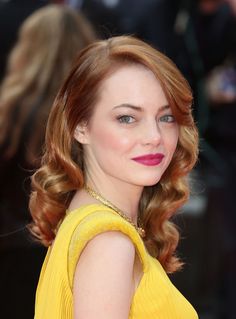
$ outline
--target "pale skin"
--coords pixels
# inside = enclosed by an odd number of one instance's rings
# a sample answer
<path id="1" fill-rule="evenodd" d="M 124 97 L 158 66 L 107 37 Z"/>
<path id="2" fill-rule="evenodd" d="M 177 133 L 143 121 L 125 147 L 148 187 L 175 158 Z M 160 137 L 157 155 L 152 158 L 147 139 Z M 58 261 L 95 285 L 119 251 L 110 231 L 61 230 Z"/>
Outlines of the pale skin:
<path id="1" fill-rule="evenodd" d="M 137 224 L 138 205 L 144 186 L 157 184 L 170 162 L 177 145 L 179 128 L 173 116 L 162 88 L 152 72 L 140 65 L 125 65 L 118 68 L 103 82 L 100 92 L 100 98 L 88 125 L 78 125 L 74 136 L 84 147 L 85 174 L 86 183 L 101 194 L 124 212 Z M 133 297 L 143 274 L 141 263 L 136 255 L 134 246 L 128 236 L 116 231 L 108 231 L 95 236 L 86 246 L 80 257 L 75 271 L 73 292 L 74 302 L 74 319 L 123 319 L 128 318 Z M 133 158 L 140 155 L 163 153 L 165 157 L 159 165 L 148 166 L 135 162 Z M 83 190 L 79 190 L 75 195 L 68 210 L 72 210 L 84 204 L 96 203 L 96 200 Z"/>

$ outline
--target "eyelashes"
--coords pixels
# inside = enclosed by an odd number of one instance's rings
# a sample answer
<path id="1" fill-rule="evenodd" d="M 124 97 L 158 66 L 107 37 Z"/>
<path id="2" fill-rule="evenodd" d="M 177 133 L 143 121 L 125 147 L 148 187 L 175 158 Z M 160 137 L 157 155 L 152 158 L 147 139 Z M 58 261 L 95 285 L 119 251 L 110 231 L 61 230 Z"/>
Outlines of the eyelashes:
<path id="1" fill-rule="evenodd" d="M 132 124 L 131 123 L 135 122 L 135 118 L 133 116 L 127 115 L 121 115 L 123 116 L 118 116 L 117 119 L 120 123 L 128 124 Z"/>
<path id="2" fill-rule="evenodd" d="M 173 115 L 169 114 L 167 115 L 161 116 L 160 121 L 163 122 L 171 123 L 175 122 L 175 119 Z"/>
<path id="3" fill-rule="evenodd" d="M 130 115 L 121 115 L 117 117 L 118 122 L 124 124 L 131 124 L 137 121 L 135 117 Z M 177 122 L 172 114 L 167 114 L 162 116 L 161 116 L 158 121 L 161 122 L 168 123 L 172 123 Z"/>

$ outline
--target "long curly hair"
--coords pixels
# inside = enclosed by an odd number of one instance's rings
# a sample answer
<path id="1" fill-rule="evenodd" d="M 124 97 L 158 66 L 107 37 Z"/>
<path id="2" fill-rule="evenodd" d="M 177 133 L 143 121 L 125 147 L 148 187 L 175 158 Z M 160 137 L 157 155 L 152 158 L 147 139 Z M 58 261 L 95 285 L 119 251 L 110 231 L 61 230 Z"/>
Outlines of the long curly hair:
<path id="1" fill-rule="evenodd" d="M 11 52 L 8 61 L 7 71 L 0 90 L 0 137 L 1 157 L 5 160 L 11 159 L 16 153 L 20 144 L 23 132 L 29 121 L 32 128 L 34 128 L 30 135 L 25 156 L 25 160 L 30 164 L 37 158 L 43 142 L 47 119 L 54 99 L 59 88 L 69 71 L 79 51 L 95 40 L 96 36 L 90 24 L 82 14 L 66 6 L 58 5 L 48 5 L 36 11 L 25 20 L 19 31 L 18 40 Z"/>
<path id="2" fill-rule="evenodd" d="M 32 177 L 33 190 L 30 201 L 30 209 L 34 221 L 31 225 L 31 231 L 43 244 L 50 245 L 56 234 L 57 228 L 62 219 L 75 191 L 83 187 L 84 182 L 83 173 L 83 150 L 81 146 L 74 138 L 74 134 L 77 124 L 83 122 L 88 122 L 92 115 L 94 107 L 99 97 L 99 90 L 103 81 L 117 66 L 131 63 L 140 64 L 151 70 L 160 82 L 180 129 L 178 144 L 172 160 L 158 184 L 144 188 L 139 207 L 139 217 L 146 231 L 144 242 L 150 254 L 159 260 L 166 271 L 170 273 L 180 268 L 182 264 L 175 254 L 176 247 L 179 239 L 179 234 L 177 228 L 171 221 L 172 217 L 188 198 L 189 192 L 186 176 L 193 167 L 197 159 L 198 151 L 198 133 L 191 113 L 192 97 L 189 85 L 172 61 L 143 41 L 130 36 L 118 36 L 106 40 L 98 41 L 90 45 L 81 52 L 72 70 L 58 94 L 55 100 L 49 119 L 47 127 L 45 150 L 41 167 Z"/>

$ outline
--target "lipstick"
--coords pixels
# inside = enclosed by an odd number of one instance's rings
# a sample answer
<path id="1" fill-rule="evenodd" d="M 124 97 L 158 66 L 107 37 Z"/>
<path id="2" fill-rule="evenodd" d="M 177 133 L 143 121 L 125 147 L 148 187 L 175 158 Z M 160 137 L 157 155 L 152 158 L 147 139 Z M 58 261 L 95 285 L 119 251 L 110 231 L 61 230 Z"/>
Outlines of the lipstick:
<path id="1" fill-rule="evenodd" d="M 132 158 L 132 160 L 133 160 L 141 164 L 148 166 L 155 166 L 159 165 L 162 161 L 164 157 L 164 154 L 160 153 L 155 153 L 157 154 L 149 154 Z"/>

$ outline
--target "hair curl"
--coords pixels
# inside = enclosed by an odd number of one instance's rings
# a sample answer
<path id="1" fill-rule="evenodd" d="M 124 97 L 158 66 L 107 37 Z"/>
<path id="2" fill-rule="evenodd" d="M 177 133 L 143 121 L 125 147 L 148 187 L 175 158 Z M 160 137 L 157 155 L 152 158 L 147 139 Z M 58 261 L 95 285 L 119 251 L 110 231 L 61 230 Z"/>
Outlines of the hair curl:
<path id="1" fill-rule="evenodd" d="M 189 192 L 186 176 L 196 163 L 198 152 L 198 133 L 191 113 L 192 97 L 189 85 L 173 63 L 164 55 L 142 41 L 130 36 L 120 36 L 96 42 L 84 49 L 80 54 L 74 67 L 57 96 L 52 109 L 47 128 L 45 153 L 43 158 L 42 167 L 32 176 L 33 191 L 30 202 L 30 208 L 34 221 L 31 227 L 33 234 L 46 245 L 50 245 L 55 236 L 57 227 L 64 216 L 69 203 L 75 191 L 83 186 L 83 155 L 81 146 L 74 140 L 74 132 L 77 125 L 84 121 L 89 121 L 99 95 L 99 89 L 103 80 L 116 66 L 133 63 L 143 65 L 152 71 L 159 81 L 180 127 L 180 131 L 178 145 L 171 162 L 158 184 L 150 187 L 145 187 L 140 201 L 139 216 L 146 232 L 145 244 L 150 254 L 159 260 L 167 272 L 172 272 L 181 267 L 181 261 L 174 255 L 179 238 L 177 227 L 170 221 L 172 217 L 188 198 Z"/>

